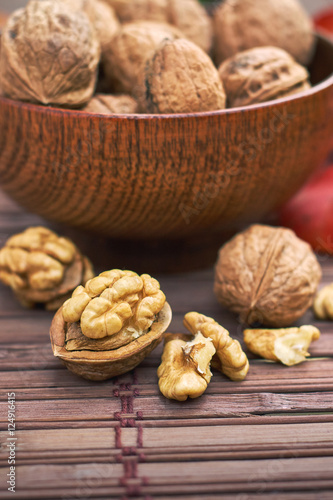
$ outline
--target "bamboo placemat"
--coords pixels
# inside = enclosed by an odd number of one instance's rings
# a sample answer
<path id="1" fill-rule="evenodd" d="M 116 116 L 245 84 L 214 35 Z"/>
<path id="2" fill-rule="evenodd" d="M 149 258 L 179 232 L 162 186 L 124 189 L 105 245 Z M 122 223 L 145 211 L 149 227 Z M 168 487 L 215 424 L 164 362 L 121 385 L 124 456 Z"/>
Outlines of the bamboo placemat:
<path id="1" fill-rule="evenodd" d="M 0 286 L 0 324 L 1 446 L 0 450 L 1 472 L 0 498 L 35 499 L 107 499 L 111 498 L 128 499 L 238 499 L 332 500 L 333 490 L 333 327 L 331 323 L 315 322 L 322 332 L 320 340 L 311 347 L 312 358 L 299 366 L 288 368 L 251 357 L 251 367 L 246 381 L 235 384 L 216 372 L 204 396 L 199 399 L 181 403 L 164 399 L 158 391 L 156 371 L 161 353 L 161 346 L 132 373 L 103 383 L 88 382 L 71 374 L 52 355 L 48 333 L 52 315 L 41 310 L 29 311 L 22 309 L 4 286 Z M 173 310 L 172 332 L 183 332 L 182 318 L 187 311 L 196 310 L 213 317 L 240 339 L 243 333 L 237 321 L 217 304 L 212 289 L 214 270 L 210 269 L 198 272 L 158 276 Z M 0 193 L 0 245 L 13 233 L 43 222 L 39 218 L 25 213 Z M 16 392 L 16 494 L 7 491 L 8 455 L 7 392 Z M 333 259 L 321 258 L 325 282 L 333 282 Z M 314 323 L 311 310 L 300 323 Z M 92 240 L 91 253 L 96 245 Z"/>

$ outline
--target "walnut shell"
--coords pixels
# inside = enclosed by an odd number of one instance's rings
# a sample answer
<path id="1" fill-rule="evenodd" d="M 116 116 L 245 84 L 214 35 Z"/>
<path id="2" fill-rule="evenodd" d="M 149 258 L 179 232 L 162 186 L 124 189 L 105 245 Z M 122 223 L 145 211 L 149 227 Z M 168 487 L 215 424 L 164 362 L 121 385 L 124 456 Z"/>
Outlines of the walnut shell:
<path id="1" fill-rule="evenodd" d="M 300 63 L 304 65 L 309 63 L 313 53 L 315 41 L 312 22 L 307 13 L 297 0 L 226 0 L 216 10 L 214 14 L 215 50 L 215 58 L 218 65 L 224 60 L 240 52 L 251 48 L 270 45 L 282 48 L 288 52 Z"/>
<path id="2" fill-rule="evenodd" d="M 240 53 L 226 60 L 219 68 L 219 73 L 228 97 L 228 105 L 231 107 L 244 106 L 276 99 L 285 96 L 293 94 L 311 88 L 308 81 L 309 73 L 305 68 L 297 63 L 288 53 L 281 49 L 274 47 L 258 47 Z"/>
<path id="3" fill-rule="evenodd" d="M 168 23 L 179 28 L 186 37 L 188 39 L 195 43 L 208 53 L 212 46 L 213 33 L 212 22 L 205 9 L 197 0 L 119 0 L 106 0 L 115 10 L 121 22 L 126 23 L 141 20 L 146 20 L 158 22 Z"/>
<path id="4" fill-rule="evenodd" d="M 208 55 L 193 43 L 185 39 L 181 39 L 173 41 L 166 41 L 155 53 L 151 59 L 147 61 L 142 78 L 141 98 L 144 111 L 150 113 L 188 113 L 218 110 L 225 108 L 226 100 L 225 92 L 217 71 Z"/>
<path id="5" fill-rule="evenodd" d="M 107 46 L 113 39 L 120 27 L 120 24 L 113 8 L 101 0 L 61 0 L 62 2 L 66 2 L 71 9 L 80 12 L 80 11 L 85 12 L 94 27 L 101 46 L 102 56 Z"/>
<path id="6" fill-rule="evenodd" d="M 77 107 L 89 101 L 93 94 L 97 76 L 97 68 L 100 57 L 100 45 L 94 30 L 86 14 L 64 9 L 65 5 L 61 2 L 31 0 L 25 8 L 14 12 L 7 22 L 2 35 L 0 66 L 0 84 L 6 96 L 19 100 L 72 107 Z"/>
<path id="7" fill-rule="evenodd" d="M 166 39 L 174 40 L 183 36 L 176 28 L 170 25 L 161 23 L 156 23 L 148 21 L 141 21 L 132 23 L 125 24 L 109 46 L 104 58 L 104 62 L 103 67 L 106 79 L 109 83 L 110 89 L 118 93 L 136 94 L 135 89 L 138 85 L 139 77 L 143 70 L 144 65 L 147 59 L 151 57 L 159 45 Z"/>
<path id="8" fill-rule="evenodd" d="M 308 244 L 299 239 L 294 232 L 288 229 L 271 227 L 262 225 L 255 225 L 237 235 L 229 242 L 221 248 L 216 266 L 214 290 L 218 300 L 221 304 L 239 315 L 242 322 L 249 324 L 259 323 L 270 327 L 284 327 L 289 326 L 303 315 L 313 302 L 316 291 L 321 278 L 321 268 L 315 255 Z"/>
<path id="9" fill-rule="evenodd" d="M 156 348 L 163 338 L 163 334 L 166 330 L 171 322 L 172 314 L 169 304 L 166 302 L 163 308 L 147 333 L 126 345 L 113 350 L 101 351 L 82 350 L 74 351 L 67 350 L 65 346 L 66 342 L 66 335 L 68 326 L 63 319 L 62 309 L 59 309 L 53 320 L 50 331 L 51 342 L 54 355 L 60 359 L 70 371 L 86 379 L 97 381 L 102 381 L 127 372 L 135 368 L 147 356 Z"/>
<path id="10" fill-rule="evenodd" d="M 81 110 L 83 111 L 91 113 L 105 114 L 109 115 L 114 114 L 130 114 L 138 112 L 138 104 L 135 99 L 128 95 L 108 95 L 98 94 Z"/>

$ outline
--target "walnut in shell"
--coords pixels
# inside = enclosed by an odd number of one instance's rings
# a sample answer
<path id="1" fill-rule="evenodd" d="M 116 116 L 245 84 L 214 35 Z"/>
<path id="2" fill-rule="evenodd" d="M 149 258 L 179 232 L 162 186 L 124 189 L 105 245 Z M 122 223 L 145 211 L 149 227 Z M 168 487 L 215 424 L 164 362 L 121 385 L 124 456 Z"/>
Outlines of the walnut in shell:
<path id="1" fill-rule="evenodd" d="M 208 55 L 193 43 L 185 39 L 180 39 L 173 41 L 166 40 L 157 50 L 152 58 L 147 61 L 142 77 L 141 95 L 139 99 L 143 110 L 148 113 L 188 113 L 219 110 L 225 108 L 226 100 L 225 92 L 217 71 Z"/>
<path id="2" fill-rule="evenodd" d="M 136 94 L 135 90 L 138 85 L 139 80 L 139 76 L 142 72 L 147 59 L 151 57 L 159 45 L 166 39 L 174 40 L 183 36 L 180 31 L 171 25 L 146 21 L 141 21 L 123 25 L 122 28 L 109 46 L 105 55 L 103 67 L 106 79 L 109 83 L 110 89 L 118 93 Z"/>
<path id="3" fill-rule="evenodd" d="M 259 47 L 242 52 L 226 60 L 219 68 L 219 73 L 225 89 L 230 107 L 245 106 L 253 104 L 272 100 L 294 94 L 309 89 L 311 86 L 309 82 L 309 73 L 305 68 L 297 63 L 288 53 L 281 49 L 274 47 Z"/>
<path id="4" fill-rule="evenodd" d="M 310 355 L 307 351 L 311 343 L 319 339 L 320 333 L 318 329 L 310 325 L 306 325 L 299 328 L 292 328 L 273 330 L 261 329 L 244 331 L 244 341 L 248 349 L 253 353 L 271 361 L 280 362 L 287 366 L 292 366 L 301 363 Z"/>
<path id="5" fill-rule="evenodd" d="M 107 3 L 101 0 L 61 0 L 62 2 L 66 2 L 71 9 L 80 12 L 85 12 L 94 27 L 101 46 L 102 58 L 108 44 L 110 44 L 120 27 L 120 24 L 114 11 Z"/>
<path id="6" fill-rule="evenodd" d="M 313 306 L 314 312 L 317 318 L 323 320 L 328 320 L 333 321 L 333 283 L 326 286 L 319 291 L 315 298 Z"/>
<path id="7" fill-rule="evenodd" d="M 91 113 L 105 114 L 109 115 L 114 114 L 132 114 L 138 112 L 138 105 L 134 98 L 128 95 L 108 95 L 98 94 L 81 110 L 83 111 Z"/>
<path id="8" fill-rule="evenodd" d="M 87 282 L 85 287 L 79 286 L 73 293 L 72 298 L 67 301 L 55 316 L 51 329 L 51 337 L 54 354 L 65 362 L 66 366 L 72 371 L 86 378 L 94 380 L 103 380 L 129 371 L 139 364 L 160 342 L 163 334 L 171 320 L 171 310 L 159 285 L 158 281 L 148 275 L 140 276 L 131 271 L 112 270 L 103 273 Z"/>
<path id="9" fill-rule="evenodd" d="M 315 40 L 313 32 L 313 26 L 310 18 L 298 0 L 226 0 L 216 10 L 214 14 L 215 49 L 215 58 L 218 65 L 224 60 L 246 49 L 263 46 L 274 46 L 282 48 L 292 55 L 300 64 L 307 65 L 310 61 L 313 53 Z"/>
<path id="10" fill-rule="evenodd" d="M 0 280 L 5 284 L 10 286 L 21 303 L 27 307 L 32 307 L 37 304 L 43 304 L 48 310 L 56 310 L 65 302 L 78 285 L 83 284 L 93 276 L 93 269 L 88 259 L 83 257 L 75 245 L 66 238 L 60 237 L 45 227 L 31 227 L 22 233 L 15 235 L 9 239 L 0 251 Z"/>
<path id="11" fill-rule="evenodd" d="M 217 354 L 213 357 L 212 366 L 217 369 L 233 381 L 241 381 L 245 379 L 249 369 L 249 362 L 238 341 L 230 337 L 229 332 L 215 321 L 215 320 L 197 312 L 190 312 L 185 315 L 184 320 L 184 326 L 196 336 L 199 332 L 205 337 L 212 340 Z"/>
<path id="12" fill-rule="evenodd" d="M 93 94 L 97 76 L 97 68 L 100 57 L 100 45 L 94 29 L 85 13 L 77 12 L 67 9 L 65 3 L 48 0 L 31 0 L 25 8 L 14 12 L 7 22 L 2 35 L 0 66 L 0 85 L 7 96 L 15 99 L 45 104 L 50 104 L 71 107 L 78 107 L 89 101 Z"/>
<path id="13" fill-rule="evenodd" d="M 289 326 L 304 314 L 312 304 L 321 278 L 321 269 L 317 259 L 310 246 L 298 238 L 292 230 L 281 228 L 277 228 L 261 225 L 254 225 L 245 231 L 237 235 L 220 249 L 215 271 L 215 281 L 214 290 L 218 300 L 221 304 L 239 315 L 241 322 L 248 324 L 258 323 L 272 327 L 284 327 Z"/>
<path id="14" fill-rule="evenodd" d="M 213 30 L 211 20 L 203 6 L 196 0 L 119 0 L 107 0 L 108 4 L 113 7 L 122 23 L 145 20 L 168 23 L 175 26 L 181 30 L 185 37 L 195 43 L 208 53 L 212 47 Z"/>
<path id="15" fill-rule="evenodd" d="M 161 364 L 158 369 L 157 373 L 159 380 L 159 389 L 166 398 L 181 401 L 185 401 L 188 397 L 193 398 L 200 397 L 206 390 L 212 376 L 210 369 L 210 363 L 215 352 L 215 348 L 211 339 L 206 338 L 199 332 L 192 341 L 187 341 L 189 336 L 183 335 L 166 334 L 165 341 Z"/>

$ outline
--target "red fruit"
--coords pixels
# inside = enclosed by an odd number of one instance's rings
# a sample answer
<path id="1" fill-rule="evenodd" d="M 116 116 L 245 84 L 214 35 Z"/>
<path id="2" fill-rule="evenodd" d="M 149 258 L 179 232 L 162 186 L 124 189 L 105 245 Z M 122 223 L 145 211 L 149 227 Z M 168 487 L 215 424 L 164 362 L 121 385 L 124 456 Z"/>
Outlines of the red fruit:
<path id="1" fill-rule="evenodd" d="M 328 253 L 333 255 L 333 163 L 326 168 L 319 170 L 306 186 L 282 208 L 279 218 L 279 223 L 294 230 L 299 237 L 310 244 L 315 251 Z"/>

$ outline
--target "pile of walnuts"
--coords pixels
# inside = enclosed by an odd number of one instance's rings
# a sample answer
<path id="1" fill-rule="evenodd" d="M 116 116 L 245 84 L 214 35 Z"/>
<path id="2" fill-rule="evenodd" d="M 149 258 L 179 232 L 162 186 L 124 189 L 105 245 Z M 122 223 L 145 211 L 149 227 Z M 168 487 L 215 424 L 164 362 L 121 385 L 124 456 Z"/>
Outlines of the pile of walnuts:
<path id="1" fill-rule="evenodd" d="M 210 17 L 198 0 L 31 0 L 25 8 L 15 11 L 9 19 L 2 33 L 0 64 L 0 87 L 3 94 L 9 98 L 47 105 L 81 109 L 86 112 L 104 114 L 151 113 L 155 114 L 203 112 L 263 102 L 307 90 L 310 86 L 308 70 L 304 67 L 310 62 L 314 49 L 314 39 L 311 21 L 297 0 L 223 0 Z M 110 101 L 103 94 L 113 97 Z"/>

